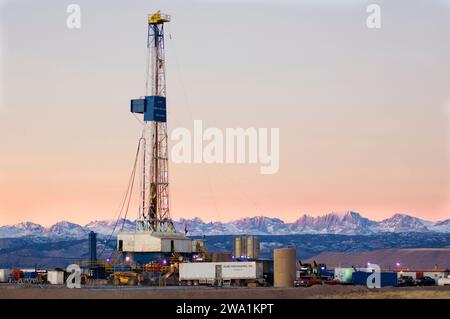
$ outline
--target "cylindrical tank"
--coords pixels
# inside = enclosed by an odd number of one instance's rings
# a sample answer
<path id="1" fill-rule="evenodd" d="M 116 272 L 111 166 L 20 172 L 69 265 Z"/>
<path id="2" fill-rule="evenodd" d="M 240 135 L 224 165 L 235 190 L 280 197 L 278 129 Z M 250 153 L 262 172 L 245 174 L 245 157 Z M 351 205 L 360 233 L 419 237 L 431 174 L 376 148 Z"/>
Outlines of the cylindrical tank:
<path id="1" fill-rule="evenodd" d="M 292 287 L 296 278 L 296 247 L 290 248 L 283 248 L 274 250 L 274 287 Z"/>
<path id="2" fill-rule="evenodd" d="M 254 236 L 248 236 L 246 242 L 247 240 L 246 250 L 247 250 L 245 254 L 247 258 L 253 259 L 257 259 L 259 256 L 259 242 L 258 237 Z"/>
<path id="3" fill-rule="evenodd" d="M 253 240 L 253 236 L 247 236 L 246 239 L 246 248 L 245 256 L 248 258 L 255 258 L 253 257 L 254 245 Z"/>
<path id="4" fill-rule="evenodd" d="M 236 236 L 234 240 L 234 250 L 233 254 L 236 258 L 240 258 L 243 254 L 242 247 L 242 236 Z"/>

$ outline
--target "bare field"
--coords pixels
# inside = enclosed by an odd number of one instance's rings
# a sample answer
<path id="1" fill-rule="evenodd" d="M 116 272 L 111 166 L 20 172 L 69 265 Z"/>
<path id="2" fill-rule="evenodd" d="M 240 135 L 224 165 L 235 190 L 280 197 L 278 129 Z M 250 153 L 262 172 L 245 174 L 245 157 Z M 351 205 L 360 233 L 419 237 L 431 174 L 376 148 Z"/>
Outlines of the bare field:
<path id="1" fill-rule="evenodd" d="M 450 286 L 444 287 L 416 287 L 394 288 L 371 289 L 361 286 L 316 286 L 308 288 L 222 288 L 200 287 L 121 287 L 117 288 L 108 286 L 102 287 L 84 287 L 80 289 L 69 289 L 65 287 L 50 286 L 42 288 L 37 287 L 23 288 L 8 284 L 0 286 L 0 299 L 7 299 L 121 299 L 125 298 L 140 299 L 297 299 L 320 298 L 367 299 L 415 299 L 420 298 L 431 299 L 450 299 Z"/>

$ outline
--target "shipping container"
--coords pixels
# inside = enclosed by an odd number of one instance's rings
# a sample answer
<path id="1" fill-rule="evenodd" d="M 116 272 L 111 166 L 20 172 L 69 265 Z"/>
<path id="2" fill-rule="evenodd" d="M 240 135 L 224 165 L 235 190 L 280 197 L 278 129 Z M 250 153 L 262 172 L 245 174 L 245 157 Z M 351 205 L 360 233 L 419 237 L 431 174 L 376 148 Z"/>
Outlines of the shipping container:
<path id="1" fill-rule="evenodd" d="M 381 287 L 385 287 L 390 286 L 396 287 L 397 285 L 397 273 L 393 272 L 380 272 L 380 283 Z M 355 285 L 367 285 L 367 280 L 373 273 L 374 272 L 357 271 L 352 273 L 352 283 Z"/>
<path id="2" fill-rule="evenodd" d="M 181 263 L 179 266 L 179 278 L 180 282 L 190 281 L 196 283 L 204 283 L 211 284 L 219 280 L 227 281 L 246 280 L 254 280 L 263 279 L 263 265 L 259 262 L 199 262 L 195 263 Z"/>
<path id="3" fill-rule="evenodd" d="M 63 271 L 53 270 L 49 270 L 47 273 L 47 280 L 50 284 L 55 285 L 63 285 L 64 283 L 64 273 Z"/>
<path id="4" fill-rule="evenodd" d="M 10 277 L 12 271 L 9 269 L 0 269 L 0 281 L 1 283 L 5 283 L 8 282 L 9 278 L 9 275 Z"/>

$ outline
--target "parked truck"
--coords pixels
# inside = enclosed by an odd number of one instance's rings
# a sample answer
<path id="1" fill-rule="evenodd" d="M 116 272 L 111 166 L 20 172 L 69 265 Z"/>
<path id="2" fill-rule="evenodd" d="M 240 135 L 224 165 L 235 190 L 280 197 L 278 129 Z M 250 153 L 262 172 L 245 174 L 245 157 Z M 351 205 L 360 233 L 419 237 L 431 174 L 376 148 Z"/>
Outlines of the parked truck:
<path id="1" fill-rule="evenodd" d="M 441 286 L 446 286 L 450 285 L 450 276 L 446 277 L 448 278 L 439 278 L 438 281 L 438 285 Z"/>
<path id="2" fill-rule="evenodd" d="M 245 285 L 250 286 L 265 285 L 265 280 L 263 276 L 263 265 L 261 262 L 253 261 L 247 262 L 203 262 L 181 263 L 179 265 L 179 281 L 180 285 L 200 285 L 204 284 L 209 285 L 217 285 L 221 286 L 232 285 L 241 286 Z"/>

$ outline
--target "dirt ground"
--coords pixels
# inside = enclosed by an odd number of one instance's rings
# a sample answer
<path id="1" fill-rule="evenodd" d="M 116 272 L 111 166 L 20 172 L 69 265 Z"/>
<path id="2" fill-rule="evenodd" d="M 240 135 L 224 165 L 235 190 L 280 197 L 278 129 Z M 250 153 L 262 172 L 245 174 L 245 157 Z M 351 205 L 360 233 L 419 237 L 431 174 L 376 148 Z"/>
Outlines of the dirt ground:
<path id="1" fill-rule="evenodd" d="M 419 287 L 391 288 L 371 289 L 361 286 L 317 286 L 306 288 L 230 288 L 194 287 L 113 287 L 109 286 L 99 287 L 84 287 L 80 289 L 69 289 L 65 287 L 48 286 L 43 288 L 35 287 L 22 288 L 14 285 L 5 284 L 0 286 L 0 299 L 7 299 L 69 299 L 73 298 L 80 299 L 121 299 L 126 298 L 143 299 L 296 299 L 319 298 L 329 298 L 386 299 L 412 299 L 417 298 L 450 299 L 450 286 L 442 287 Z"/>

